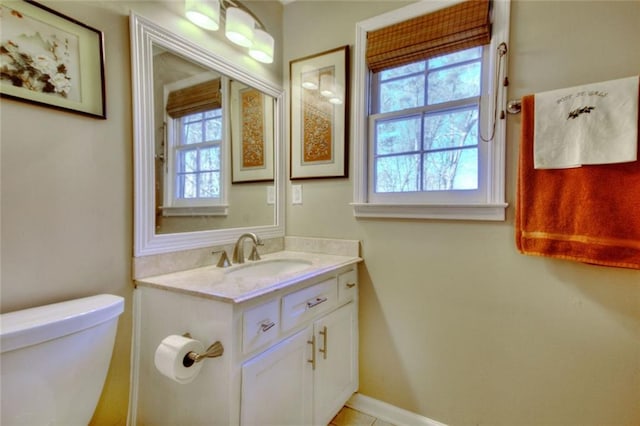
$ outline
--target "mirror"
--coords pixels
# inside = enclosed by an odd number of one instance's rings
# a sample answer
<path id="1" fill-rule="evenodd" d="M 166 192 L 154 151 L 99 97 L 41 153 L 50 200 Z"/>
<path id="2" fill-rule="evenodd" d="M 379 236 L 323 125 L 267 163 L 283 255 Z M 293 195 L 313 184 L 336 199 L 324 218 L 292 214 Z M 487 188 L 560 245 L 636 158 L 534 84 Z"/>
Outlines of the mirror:
<path id="1" fill-rule="evenodd" d="M 157 124 L 154 137 L 155 179 L 155 229 L 158 234 L 201 231 L 252 226 L 266 226 L 274 224 L 274 203 L 269 195 L 273 189 L 273 98 L 259 90 L 204 67 L 153 44 L 154 119 Z"/>
<path id="2" fill-rule="evenodd" d="M 140 256 L 231 243 L 243 232 L 255 232 L 265 239 L 284 235 L 282 130 L 284 113 L 284 95 L 281 88 L 248 73 L 227 60 L 135 14 L 130 15 L 131 33 L 134 110 L 135 220 L 134 256 Z"/>

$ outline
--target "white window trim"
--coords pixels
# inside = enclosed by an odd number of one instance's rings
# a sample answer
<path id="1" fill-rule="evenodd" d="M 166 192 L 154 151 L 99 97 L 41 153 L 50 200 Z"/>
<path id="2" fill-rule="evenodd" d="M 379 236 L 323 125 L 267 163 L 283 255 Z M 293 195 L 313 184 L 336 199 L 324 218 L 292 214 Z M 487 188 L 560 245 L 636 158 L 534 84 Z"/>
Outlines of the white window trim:
<path id="1" fill-rule="evenodd" d="M 222 142 L 220 146 L 222 171 L 221 175 L 222 183 L 220 190 L 220 197 L 216 199 L 205 199 L 199 198 L 191 200 L 176 200 L 174 195 L 175 191 L 175 158 L 173 144 L 169 143 L 169 138 L 175 139 L 181 130 L 176 124 L 180 121 L 171 117 L 165 112 L 165 122 L 167 126 L 165 132 L 165 152 L 164 195 L 165 205 L 160 207 L 163 216 L 193 216 L 194 214 L 204 216 L 228 216 L 227 194 L 228 176 L 226 170 L 229 166 L 228 156 L 226 147 L 228 131 L 227 96 L 228 79 L 215 73 L 203 73 L 195 76 L 165 85 L 163 97 L 165 105 L 170 92 L 204 82 L 212 78 L 221 78 L 222 89 L 222 111 L 223 129 Z"/>
<path id="2" fill-rule="evenodd" d="M 356 24 L 356 37 L 354 53 L 354 95 L 352 101 L 353 106 L 354 174 L 354 194 L 352 206 L 356 217 L 375 218 L 446 219 L 504 221 L 507 205 L 505 198 L 506 119 L 498 119 L 495 128 L 495 139 L 489 143 L 488 172 L 489 185 L 487 192 L 486 202 L 475 204 L 411 204 L 371 203 L 368 199 L 369 158 L 368 153 L 368 127 L 370 74 L 365 61 L 367 31 L 372 31 L 441 9 L 462 2 L 458 0 L 448 0 L 436 2 L 429 0 L 424 0 Z M 510 0 L 493 0 L 492 39 L 489 49 L 490 75 L 494 77 L 498 65 L 497 48 L 503 42 L 508 44 L 509 26 Z M 494 108 L 494 96 L 486 96 L 488 102 L 482 106 L 492 112 Z M 504 106 L 506 99 L 506 90 L 501 90 L 499 102 Z M 488 124 L 483 121 L 481 128 L 483 135 L 487 135 Z M 507 56 L 504 56 L 502 68 L 505 76 L 507 67 Z M 495 93 L 493 86 L 489 93 Z M 496 80 L 491 77 L 491 85 Z M 494 117 L 489 117 L 489 125 Z"/>
<path id="3" fill-rule="evenodd" d="M 405 204 L 421 205 L 460 205 L 463 198 L 466 204 L 480 204 L 486 197 L 486 173 L 481 169 L 478 178 L 478 188 L 474 189 L 406 192 L 389 192 L 375 193 L 374 189 L 375 183 L 372 178 L 368 183 L 368 198 L 369 204 L 395 204 L 401 207 Z M 479 96 L 455 100 L 439 104 L 419 106 L 409 109 L 379 113 L 369 114 L 369 121 L 368 146 L 374 146 L 373 137 L 377 123 L 392 117 L 405 118 L 410 116 L 415 117 L 428 115 L 429 111 L 439 114 L 464 108 L 477 107 L 484 111 L 488 96 Z M 486 87 L 486 83 L 489 79 L 489 68 L 488 49 L 484 48 L 480 59 L 482 66 L 481 87 Z M 490 145 L 479 140 L 476 146 L 479 157 L 486 158 Z M 375 156 L 369 154 L 368 163 L 369 170 L 374 170 Z M 370 81 L 372 89 L 377 89 L 374 81 Z M 376 75 L 372 74 L 374 80 Z M 479 116 L 478 120 L 484 118 Z"/>
<path id="4" fill-rule="evenodd" d="M 202 206 L 180 207 L 161 207 L 162 212 L 163 216 L 192 216 L 196 215 L 203 216 L 228 216 L 228 205 L 216 205 L 214 206 Z"/>

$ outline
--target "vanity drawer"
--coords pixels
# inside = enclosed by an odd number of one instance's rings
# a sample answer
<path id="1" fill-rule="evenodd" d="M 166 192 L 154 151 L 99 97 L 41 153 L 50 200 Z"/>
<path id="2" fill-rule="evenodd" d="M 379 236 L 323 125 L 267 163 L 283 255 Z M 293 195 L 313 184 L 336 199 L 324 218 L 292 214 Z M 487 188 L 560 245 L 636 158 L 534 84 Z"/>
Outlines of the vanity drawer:
<path id="1" fill-rule="evenodd" d="M 358 276 L 356 268 L 353 269 L 338 275 L 338 299 L 340 303 L 346 302 L 354 299 L 356 294 L 358 290 Z"/>
<path id="2" fill-rule="evenodd" d="M 331 309 L 336 305 L 337 299 L 337 278 L 332 278 L 318 284 L 311 286 L 290 294 L 283 297 L 282 302 L 282 326 L 283 330 L 288 330 L 314 317 Z"/>
<path id="3" fill-rule="evenodd" d="M 243 319 L 243 353 L 247 354 L 257 349 L 274 341 L 278 336 L 279 326 L 279 299 L 275 299 L 269 302 L 250 309 L 244 312 Z"/>

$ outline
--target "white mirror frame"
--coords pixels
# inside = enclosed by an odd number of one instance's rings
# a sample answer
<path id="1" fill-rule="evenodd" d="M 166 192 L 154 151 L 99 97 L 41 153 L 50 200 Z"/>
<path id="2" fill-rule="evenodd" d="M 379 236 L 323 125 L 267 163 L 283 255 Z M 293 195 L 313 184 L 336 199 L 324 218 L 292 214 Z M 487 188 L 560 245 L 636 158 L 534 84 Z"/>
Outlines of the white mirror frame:
<path id="1" fill-rule="evenodd" d="M 254 232 L 262 238 L 284 237 L 284 163 L 283 146 L 285 109 L 284 90 L 280 87 L 256 77 L 241 69 L 230 61 L 196 45 L 188 40 L 168 31 L 164 28 L 132 12 L 130 16 L 133 105 L 134 169 L 134 256 L 136 257 L 232 243 L 244 232 Z M 275 225 L 223 229 L 169 234 L 155 234 L 155 180 L 153 139 L 155 130 L 153 115 L 148 108 L 153 104 L 153 79 L 152 48 L 154 44 L 251 86 L 274 98 L 276 103 L 274 110 L 274 123 Z"/>

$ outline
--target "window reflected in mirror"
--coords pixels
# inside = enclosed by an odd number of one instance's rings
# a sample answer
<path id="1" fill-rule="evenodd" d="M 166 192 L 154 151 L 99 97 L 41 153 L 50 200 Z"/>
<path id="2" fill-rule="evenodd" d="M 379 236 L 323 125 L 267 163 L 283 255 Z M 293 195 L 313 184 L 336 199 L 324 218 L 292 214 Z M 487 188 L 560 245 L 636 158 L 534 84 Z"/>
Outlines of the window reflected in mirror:
<path id="1" fill-rule="evenodd" d="M 274 203 L 268 196 L 272 191 L 274 175 L 273 128 L 274 99 L 254 88 L 236 81 L 167 50 L 154 46 L 153 64 L 154 118 L 157 124 L 155 134 L 155 167 L 156 233 L 160 234 L 253 226 L 272 226 L 275 221 Z"/>

